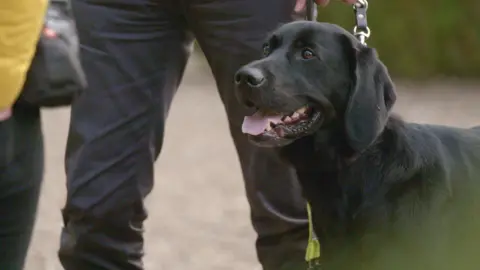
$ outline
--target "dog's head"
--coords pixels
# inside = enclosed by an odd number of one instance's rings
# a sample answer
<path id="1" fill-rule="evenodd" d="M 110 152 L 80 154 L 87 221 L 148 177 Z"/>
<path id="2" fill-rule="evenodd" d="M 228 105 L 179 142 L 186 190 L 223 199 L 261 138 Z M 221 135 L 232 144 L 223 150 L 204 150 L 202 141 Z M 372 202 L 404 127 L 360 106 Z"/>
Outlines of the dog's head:
<path id="1" fill-rule="evenodd" d="M 340 126 L 346 140 L 353 151 L 360 152 L 373 143 L 383 129 L 396 98 L 393 84 L 384 65 L 379 61 L 375 51 L 362 45 L 355 37 L 342 28 L 331 24 L 301 21 L 283 25 L 273 32 L 268 38 L 263 48 L 264 58 L 245 65 L 235 75 L 236 90 L 239 101 L 248 107 L 257 109 L 253 115 L 245 117 L 242 129 L 256 145 L 267 147 L 278 147 L 287 145 L 300 138 L 314 134 L 318 131 Z"/>

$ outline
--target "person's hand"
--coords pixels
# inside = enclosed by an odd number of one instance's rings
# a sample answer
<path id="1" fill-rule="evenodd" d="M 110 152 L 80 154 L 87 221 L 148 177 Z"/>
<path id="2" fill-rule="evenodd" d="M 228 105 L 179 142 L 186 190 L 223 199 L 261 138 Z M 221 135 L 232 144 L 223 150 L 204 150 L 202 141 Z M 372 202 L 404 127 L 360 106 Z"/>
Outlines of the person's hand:
<path id="1" fill-rule="evenodd" d="M 295 8 L 295 12 L 300 12 L 305 9 L 306 5 L 306 1 L 312 1 L 310 0 L 297 0 L 296 3 Z M 316 3 L 321 6 L 326 6 L 331 1 L 329 0 L 314 0 L 315 2 Z M 356 2 L 356 0 L 340 0 L 348 4 L 355 4 Z"/>
<path id="2" fill-rule="evenodd" d="M 0 110 L 0 122 L 3 121 L 4 121 L 10 118 L 12 114 L 12 112 L 11 108 L 7 108 L 7 109 Z"/>

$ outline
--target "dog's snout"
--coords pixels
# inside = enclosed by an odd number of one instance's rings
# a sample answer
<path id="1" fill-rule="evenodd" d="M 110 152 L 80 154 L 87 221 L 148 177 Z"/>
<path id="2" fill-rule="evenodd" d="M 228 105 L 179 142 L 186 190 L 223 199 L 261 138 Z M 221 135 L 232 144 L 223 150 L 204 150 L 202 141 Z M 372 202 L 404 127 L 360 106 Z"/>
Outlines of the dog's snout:
<path id="1" fill-rule="evenodd" d="M 242 67 L 235 75 L 235 80 L 236 84 L 245 84 L 249 86 L 249 87 L 256 88 L 261 86 L 265 81 L 265 77 L 260 69 L 256 68 L 248 67 Z"/>

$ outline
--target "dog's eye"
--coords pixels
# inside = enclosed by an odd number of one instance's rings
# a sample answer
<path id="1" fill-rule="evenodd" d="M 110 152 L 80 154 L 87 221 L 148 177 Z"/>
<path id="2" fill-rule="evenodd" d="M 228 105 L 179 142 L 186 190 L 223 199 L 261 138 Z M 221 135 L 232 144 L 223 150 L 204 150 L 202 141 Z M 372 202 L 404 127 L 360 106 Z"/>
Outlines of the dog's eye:
<path id="1" fill-rule="evenodd" d="M 263 54 L 264 56 L 268 56 L 270 53 L 270 48 L 269 44 L 265 44 L 263 47 Z"/>
<path id="2" fill-rule="evenodd" d="M 316 56 L 315 55 L 312 50 L 308 48 L 304 48 L 301 53 L 302 53 L 302 58 L 307 60 L 311 59 Z"/>

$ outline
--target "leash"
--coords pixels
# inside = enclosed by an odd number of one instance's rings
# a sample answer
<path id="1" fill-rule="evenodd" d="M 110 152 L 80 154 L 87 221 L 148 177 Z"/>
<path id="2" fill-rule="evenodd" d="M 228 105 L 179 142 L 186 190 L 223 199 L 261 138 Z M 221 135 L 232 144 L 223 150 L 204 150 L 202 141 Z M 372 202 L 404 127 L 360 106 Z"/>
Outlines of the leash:
<path id="1" fill-rule="evenodd" d="M 307 270 L 321 270 L 320 255 L 320 243 L 317 236 L 314 231 L 313 226 L 311 207 L 307 201 L 308 227 L 309 233 L 308 246 L 307 244 L 305 259 L 308 265 Z M 353 29 L 353 34 L 363 45 L 367 45 L 366 42 L 371 35 L 371 31 L 368 26 L 367 17 L 368 4 L 368 0 L 357 0 L 353 7 L 355 18 L 355 25 Z M 306 9 L 306 19 L 310 21 L 316 21 L 316 3 L 312 0 L 307 0 Z"/>

